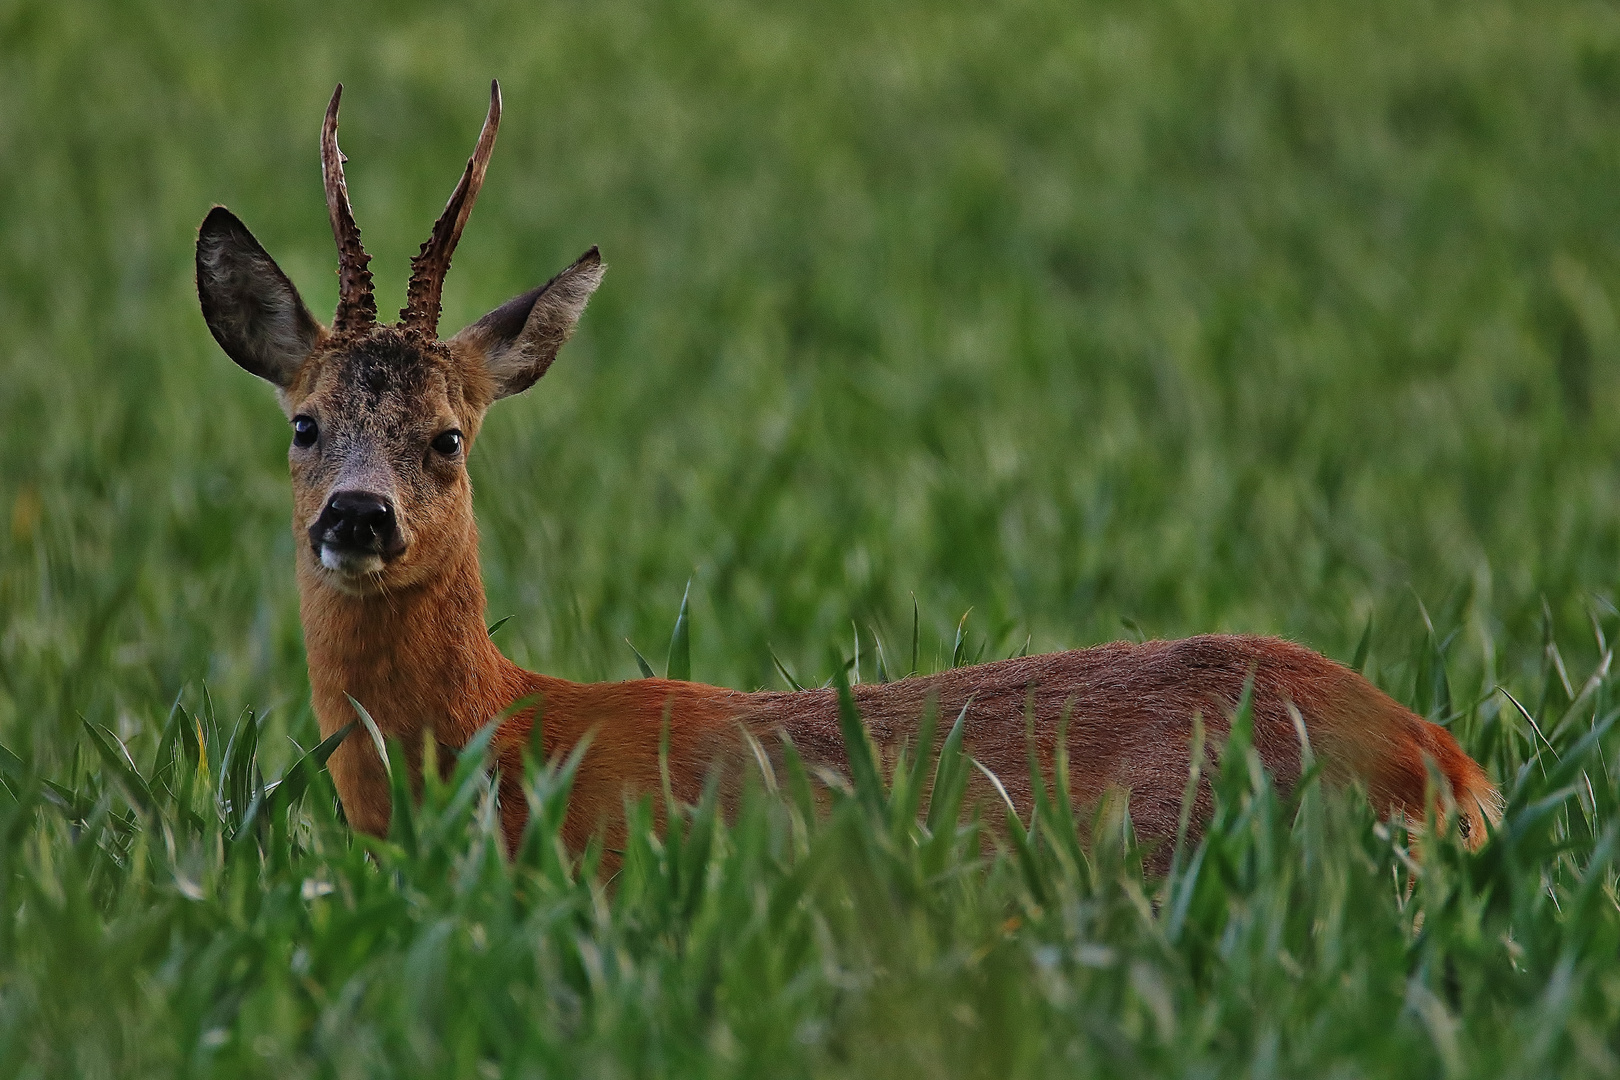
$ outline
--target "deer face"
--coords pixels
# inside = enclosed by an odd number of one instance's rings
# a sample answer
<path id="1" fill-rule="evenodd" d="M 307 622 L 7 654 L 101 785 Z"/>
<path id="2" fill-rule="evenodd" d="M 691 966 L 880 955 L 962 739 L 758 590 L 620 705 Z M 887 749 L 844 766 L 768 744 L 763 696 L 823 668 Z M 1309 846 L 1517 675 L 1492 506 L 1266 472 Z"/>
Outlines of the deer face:
<path id="1" fill-rule="evenodd" d="M 447 556 L 465 548 L 472 519 L 471 494 L 464 463 L 470 435 L 476 431 L 483 409 L 468 399 L 460 365 L 444 345 L 380 328 L 354 343 L 312 355 L 283 399 L 293 426 L 289 458 L 295 499 L 294 524 L 303 570 L 345 592 L 406 587 L 436 570 Z"/>
<path id="2" fill-rule="evenodd" d="M 397 326 L 377 326 L 366 257 L 349 209 L 336 140 L 338 89 L 331 102 L 322 141 L 329 205 L 340 254 L 340 301 L 331 331 L 320 325 L 308 311 L 294 286 L 238 219 L 222 207 L 213 208 L 198 233 L 197 280 L 202 312 L 217 342 L 238 365 L 275 385 L 292 428 L 289 461 L 295 497 L 294 525 L 301 575 L 342 592 L 363 595 L 407 588 L 428 578 L 475 540 L 466 457 L 488 407 L 497 399 L 525 390 L 543 374 L 572 332 L 604 270 L 595 247 L 544 286 L 515 298 L 446 341 L 436 337 L 441 281 L 487 164 L 499 116 L 498 86 L 478 150 L 413 268 L 408 301 Z"/>

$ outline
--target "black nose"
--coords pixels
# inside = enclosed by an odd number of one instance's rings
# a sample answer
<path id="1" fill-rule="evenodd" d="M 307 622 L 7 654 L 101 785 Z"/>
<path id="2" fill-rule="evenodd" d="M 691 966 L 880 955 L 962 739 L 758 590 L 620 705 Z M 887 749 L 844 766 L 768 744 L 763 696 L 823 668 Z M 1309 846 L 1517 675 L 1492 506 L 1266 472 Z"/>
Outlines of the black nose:
<path id="1" fill-rule="evenodd" d="M 318 554 L 323 545 L 341 550 L 366 551 L 384 555 L 397 546 L 398 536 L 395 512 L 389 500 L 367 492 L 342 491 L 331 496 L 317 521 L 309 529 L 310 542 Z"/>

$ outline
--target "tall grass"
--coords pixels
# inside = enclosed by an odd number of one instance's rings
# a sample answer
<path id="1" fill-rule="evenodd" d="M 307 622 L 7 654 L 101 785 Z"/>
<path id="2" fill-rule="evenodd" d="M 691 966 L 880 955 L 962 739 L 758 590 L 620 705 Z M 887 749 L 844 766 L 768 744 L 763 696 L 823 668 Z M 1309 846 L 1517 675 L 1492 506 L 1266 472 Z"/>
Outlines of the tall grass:
<path id="1" fill-rule="evenodd" d="M 1620 264 L 1620 16 L 1591 3 L 805 3 L 272 5 L 0 3 L 0 797 L 0 1075 L 61 1074 L 949 1074 L 1612 1075 L 1617 1065 L 1612 648 L 1620 541 Z M 595 242 L 612 267 L 576 338 L 535 391 L 495 409 L 471 456 L 496 642 L 523 664 L 570 678 L 634 678 L 646 658 L 742 688 L 835 679 L 834 647 L 854 679 L 1106 640 L 1220 630 L 1282 633 L 1346 660 L 1457 734 L 1514 798 L 1501 833 L 1476 857 L 1430 840 L 1419 866 L 1353 795 L 1272 791 L 1239 747 L 1221 758 L 1217 819 L 1165 880 L 1145 879 L 1119 808 L 1084 808 L 1079 846 L 1060 798 L 1016 828 L 995 805 L 962 832 L 916 812 L 912 773 L 867 781 L 813 815 L 793 774 L 764 778 L 730 822 L 708 803 L 634 830 L 613 883 L 555 848 L 567 762 L 532 763 L 536 828 L 515 864 L 498 859 L 476 754 L 384 843 L 349 835 L 319 764 L 292 584 L 284 425 L 266 390 L 219 355 L 197 313 L 190 272 L 194 227 L 216 200 L 247 220 L 320 313 L 336 298 L 315 145 L 321 107 L 342 79 L 350 186 L 386 309 L 471 147 L 492 74 L 506 91 L 502 141 L 445 292 L 447 331 L 539 282 Z"/>
<path id="2" fill-rule="evenodd" d="M 491 724 L 444 779 L 428 767 L 421 804 L 400 797 L 387 840 L 350 836 L 320 763 L 338 737 L 302 756 L 281 780 L 267 784 L 256 763 L 257 718 L 222 725 L 206 698 L 199 713 L 176 704 L 144 768 L 107 732 L 85 725 L 85 767 L 53 782 L 0 753 L 6 896 L 0 1059 L 7 1073 L 151 1074 L 666 1075 L 1074 1075 L 1340 1072 L 1383 1076 L 1603 1074 L 1611 1069 L 1616 1015 L 1615 784 L 1603 747 L 1617 717 L 1613 680 L 1597 672 L 1578 701 L 1546 704 L 1536 722 L 1546 738 L 1527 748 L 1502 724 L 1479 737 L 1509 776 L 1507 815 L 1480 855 L 1431 837 L 1418 864 L 1403 827 L 1375 821 L 1363 800 L 1324 793 L 1316 771 L 1284 798 L 1253 752 L 1243 709 L 1217 759 L 1213 818 L 1197 843 L 1179 837 L 1167 878 L 1148 878 L 1121 798 L 1075 813 L 1063 760 L 1027 822 L 994 805 L 960 813 L 967 770 L 960 719 L 934 717 L 883 779 L 844 694 L 852 777 L 822 810 L 790 745 L 782 768 L 755 773 L 738 812 L 722 818 L 713 786 L 696 807 L 668 804 L 657 827 L 651 794 L 632 804 L 627 839 L 605 872 L 599 844 L 576 859 L 559 837 L 577 754 L 527 769 L 531 824 L 516 860 L 506 860 L 484 755 Z M 403 776 L 403 748 L 391 743 L 388 757 Z"/>

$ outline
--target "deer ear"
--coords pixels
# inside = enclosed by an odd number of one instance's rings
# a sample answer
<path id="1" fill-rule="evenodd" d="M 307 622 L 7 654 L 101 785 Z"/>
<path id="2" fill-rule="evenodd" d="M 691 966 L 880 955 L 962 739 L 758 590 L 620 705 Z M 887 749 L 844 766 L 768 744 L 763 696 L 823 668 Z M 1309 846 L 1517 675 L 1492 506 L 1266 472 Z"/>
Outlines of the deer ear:
<path id="1" fill-rule="evenodd" d="M 605 267 L 595 246 L 542 287 L 514 298 L 456 334 L 447 344 L 455 355 L 480 366 L 492 384 L 489 396 L 490 402 L 525 391 L 543 375 L 571 335 L 589 299 L 601 281 Z"/>
<path id="2" fill-rule="evenodd" d="M 237 365 L 286 390 L 324 332 L 305 305 L 295 287 L 238 218 L 221 206 L 215 206 L 199 229 L 196 256 L 196 278 L 202 313 L 217 343 Z"/>

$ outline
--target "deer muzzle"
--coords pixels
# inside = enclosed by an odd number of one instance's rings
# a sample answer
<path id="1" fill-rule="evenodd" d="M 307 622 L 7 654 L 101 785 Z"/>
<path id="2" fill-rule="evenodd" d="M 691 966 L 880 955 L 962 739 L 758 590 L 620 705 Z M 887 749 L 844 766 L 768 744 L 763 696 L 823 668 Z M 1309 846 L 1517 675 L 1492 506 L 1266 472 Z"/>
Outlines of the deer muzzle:
<path id="1" fill-rule="evenodd" d="M 404 547 L 392 501 L 382 496 L 365 491 L 339 491 L 330 497 L 317 520 L 308 530 L 312 550 L 319 562 L 329 570 L 348 576 L 379 572 L 387 560 L 399 554 Z"/>

